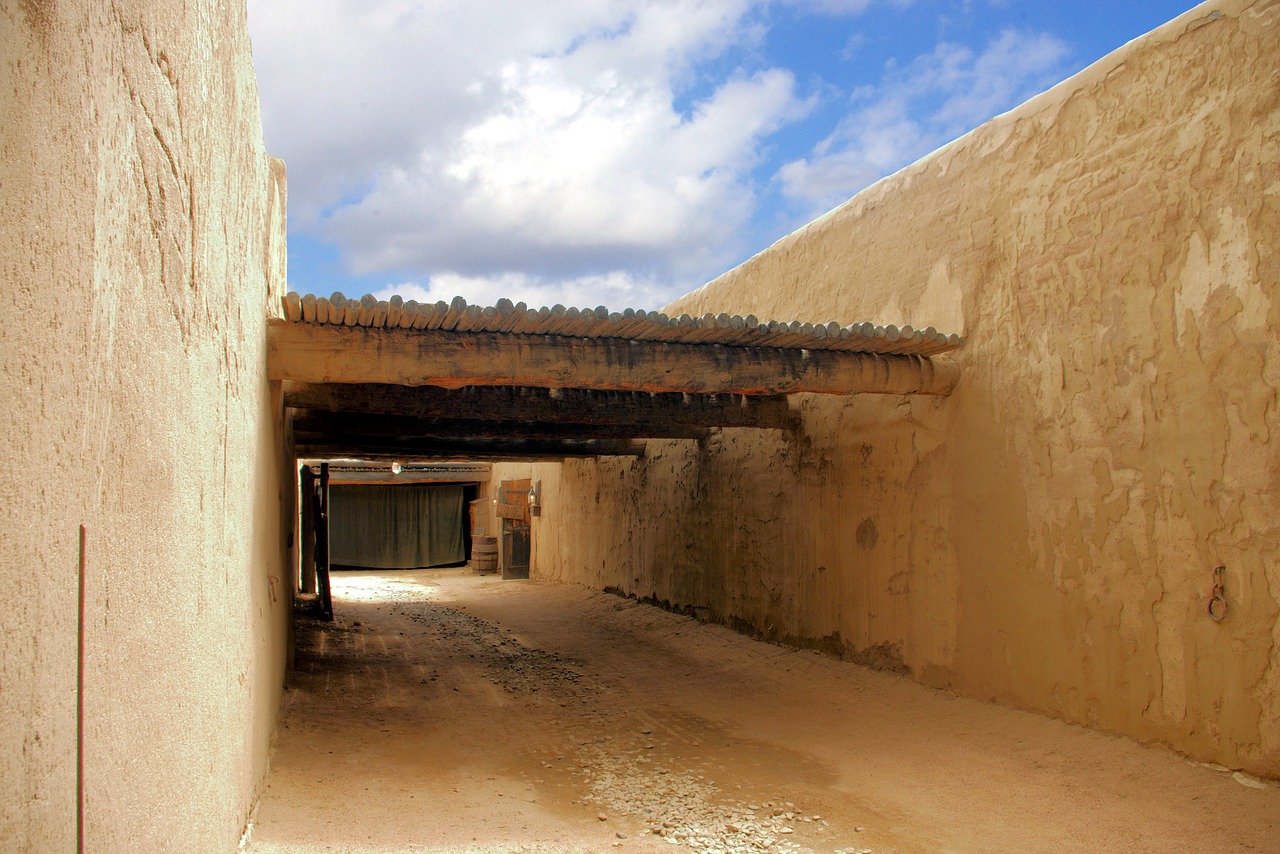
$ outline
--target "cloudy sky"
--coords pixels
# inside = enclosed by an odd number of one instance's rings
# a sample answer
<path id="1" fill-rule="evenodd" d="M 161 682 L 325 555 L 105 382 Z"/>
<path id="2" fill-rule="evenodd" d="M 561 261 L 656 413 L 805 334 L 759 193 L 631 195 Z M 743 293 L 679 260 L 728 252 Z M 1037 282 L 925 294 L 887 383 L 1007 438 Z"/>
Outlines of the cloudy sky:
<path id="1" fill-rule="evenodd" d="M 267 147 L 289 165 L 290 286 L 303 293 L 389 296 L 491 303 L 504 296 L 538 305 L 656 308 L 708 281 L 861 189 L 1032 96 L 1194 5 L 1190 0 L 247 0 Z"/>

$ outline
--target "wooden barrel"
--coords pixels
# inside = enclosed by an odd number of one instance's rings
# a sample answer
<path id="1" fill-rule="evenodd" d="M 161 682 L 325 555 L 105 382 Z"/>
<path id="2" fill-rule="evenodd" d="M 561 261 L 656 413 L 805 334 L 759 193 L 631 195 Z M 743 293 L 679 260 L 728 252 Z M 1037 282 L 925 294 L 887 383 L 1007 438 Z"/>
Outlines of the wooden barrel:
<path id="1" fill-rule="evenodd" d="M 484 536 L 472 535 L 472 553 L 471 564 L 477 574 L 482 574 L 496 573 L 498 566 L 498 549 L 496 536 Z"/>

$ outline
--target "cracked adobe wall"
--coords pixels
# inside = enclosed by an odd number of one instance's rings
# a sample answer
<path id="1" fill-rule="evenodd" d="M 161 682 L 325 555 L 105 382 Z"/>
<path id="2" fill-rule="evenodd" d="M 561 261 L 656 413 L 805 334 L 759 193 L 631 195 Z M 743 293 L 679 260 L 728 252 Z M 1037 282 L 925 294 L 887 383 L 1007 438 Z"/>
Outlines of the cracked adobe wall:
<path id="1" fill-rule="evenodd" d="M 0 647 L 0 851 L 74 851 L 76 826 L 76 703 L 78 532 L 86 527 L 85 849 L 89 851 L 233 851 L 264 768 L 284 674 L 289 586 L 284 560 L 286 530 L 277 399 L 265 379 L 265 315 L 284 287 L 284 173 L 263 149 L 243 3 L 0 1 L 0 348 L 0 397 L 6 404 L 4 469 L 0 470 Z"/>
<path id="2" fill-rule="evenodd" d="M 1199 758 L 1280 776 L 1280 405 L 1280 2 L 1237 2 L 1203 5 L 871 189 L 674 305 L 673 311 L 753 313 L 762 318 L 930 325 L 969 336 L 960 386 L 949 399 L 803 397 L 793 403 L 804 415 L 804 432 L 791 442 L 776 434 L 726 429 L 710 442 L 652 442 L 647 459 L 502 469 L 494 480 L 526 472 L 543 479 L 543 516 L 534 521 L 536 574 L 657 598 L 766 637 L 816 646 L 941 687 L 1171 746 Z M 1218 625 L 1205 614 L 1214 565 L 1225 564 L 1230 616 Z"/>

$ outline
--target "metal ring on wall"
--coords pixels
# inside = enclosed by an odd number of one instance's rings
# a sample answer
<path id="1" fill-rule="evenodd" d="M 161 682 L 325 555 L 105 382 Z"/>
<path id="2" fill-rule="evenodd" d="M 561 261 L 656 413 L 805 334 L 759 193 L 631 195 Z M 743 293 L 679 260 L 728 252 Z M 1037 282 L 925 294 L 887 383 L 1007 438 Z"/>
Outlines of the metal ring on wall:
<path id="1" fill-rule="evenodd" d="M 1225 598 L 1221 592 L 1215 592 L 1209 601 L 1207 610 L 1208 614 L 1213 621 L 1219 623 L 1225 619 L 1228 611 L 1228 606 Z"/>
<path id="2" fill-rule="evenodd" d="M 1223 578 L 1225 571 L 1225 566 L 1219 565 L 1213 571 L 1214 583 L 1207 609 L 1207 613 L 1214 622 L 1219 623 L 1224 620 L 1228 612 L 1228 606 L 1225 596 L 1225 587 Z"/>

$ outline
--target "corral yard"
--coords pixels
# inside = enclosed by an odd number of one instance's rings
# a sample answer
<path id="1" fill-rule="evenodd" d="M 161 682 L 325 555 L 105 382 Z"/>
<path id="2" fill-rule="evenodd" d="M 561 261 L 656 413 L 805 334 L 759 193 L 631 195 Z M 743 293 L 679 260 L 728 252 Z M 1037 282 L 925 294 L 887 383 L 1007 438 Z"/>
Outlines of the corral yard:
<path id="1" fill-rule="evenodd" d="M 808 652 L 770 645 L 671 612 L 582 588 L 487 577 L 446 570 L 336 574 L 334 624 L 299 620 L 296 663 L 267 783 L 246 848 L 253 853 L 442 851 L 628 851 L 1001 852 L 1212 852 L 1280 850 L 1280 786 L 1188 761 L 1179 755 L 1019 711 L 949 695 L 900 678 Z"/>

